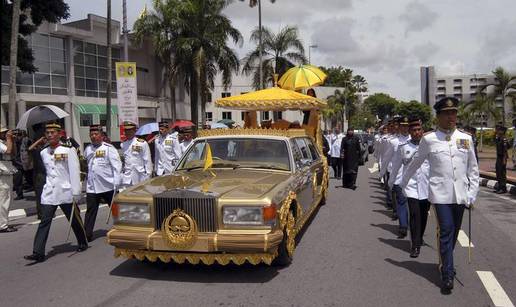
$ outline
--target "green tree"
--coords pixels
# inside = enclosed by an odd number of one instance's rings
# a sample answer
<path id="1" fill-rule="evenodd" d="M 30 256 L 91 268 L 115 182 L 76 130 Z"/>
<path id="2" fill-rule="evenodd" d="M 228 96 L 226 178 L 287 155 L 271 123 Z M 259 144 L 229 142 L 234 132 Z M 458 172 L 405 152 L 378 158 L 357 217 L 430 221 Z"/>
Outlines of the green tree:
<path id="1" fill-rule="evenodd" d="M 506 115 L 505 102 L 508 97 L 513 97 L 514 101 L 514 93 L 516 90 L 516 75 L 511 74 L 501 67 L 497 67 L 492 73 L 494 74 L 495 78 L 495 82 L 484 86 L 479 89 L 481 94 L 487 87 L 494 86 L 494 90 L 492 96 L 496 98 L 502 98 L 501 118 L 502 124 L 505 125 L 506 121 Z"/>
<path id="2" fill-rule="evenodd" d="M 476 95 L 475 100 L 471 101 L 468 103 L 463 104 L 463 108 L 464 112 L 461 114 L 462 116 L 461 120 L 466 121 L 470 120 L 470 124 L 478 124 L 482 126 L 484 121 L 492 120 L 497 121 L 501 119 L 501 110 L 497 107 L 495 97 L 492 95 L 488 95 L 480 93 Z"/>
<path id="3" fill-rule="evenodd" d="M 396 113 L 395 109 L 399 103 L 396 99 L 384 93 L 377 93 L 372 95 L 365 99 L 364 104 L 368 107 L 372 114 L 375 114 L 381 121 L 388 116 L 391 117 Z"/>
<path id="4" fill-rule="evenodd" d="M 327 68 L 321 65 L 320 69 L 327 74 L 327 78 L 324 84 L 325 86 L 344 87 L 348 87 L 352 83 L 353 75 L 353 71 L 348 68 L 344 68 L 341 66 L 336 67 L 334 66 Z"/>
<path id="5" fill-rule="evenodd" d="M 280 30 L 277 34 L 274 33 L 266 27 L 262 27 L 263 62 L 264 84 L 273 84 L 273 74 L 281 75 L 296 64 L 303 64 L 307 62 L 304 52 L 304 48 L 298 32 L 297 27 L 287 26 Z M 253 74 L 253 86 L 256 90 L 260 88 L 259 63 L 259 47 L 257 47 L 247 55 L 243 60 L 242 72 L 248 76 Z M 251 41 L 257 44 L 259 43 L 259 38 L 260 32 L 258 27 L 251 33 Z"/>
<path id="6" fill-rule="evenodd" d="M 179 37 L 182 24 L 178 13 L 181 11 L 177 9 L 181 4 L 179 0 L 153 0 L 153 9 L 150 13 L 144 12 L 136 22 L 133 27 L 134 36 L 133 39 L 136 44 L 141 45 L 148 39 L 153 44 L 154 50 L 164 67 L 170 93 L 171 115 L 172 121 L 176 121 L 176 101 L 175 97 L 177 80 L 178 76 L 176 68 L 173 64 L 173 60 L 175 52 L 175 46 Z"/>
<path id="7" fill-rule="evenodd" d="M 350 122 L 350 126 L 355 128 L 356 129 L 365 131 L 369 128 L 374 127 L 376 122 L 376 116 L 373 114 L 371 112 L 367 107 L 367 106 L 362 105 L 357 112 L 351 119 Z"/>
<path id="8" fill-rule="evenodd" d="M 354 75 L 351 81 L 352 84 L 355 88 L 356 92 L 360 93 L 367 92 L 367 83 L 366 79 L 363 76 L 359 75 Z"/>
<path id="9" fill-rule="evenodd" d="M 17 52 L 17 67 L 23 72 L 33 73 L 37 70 L 33 64 L 34 58 L 26 38 L 36 31 L 39 26 L 45 21 L 52 23 L 56 23 L 69 17 L 69 6 L 62 0 L 20 0 L 19 30 Z M 8 66 L 10 61 L 11 37 L 12 2 L 5 0 L 0 0 L 0 22 L 2 34 L 1 37 L 1 49 L 0 56 L 2 65 Z"/>
<path id="10" fill-rule="evenodd" d="M 430 128 L 432 125 L 432 111 L 431 107 L 425 104 L 419 103 L 421 102 L 414 100 L 409 101 L 411 102 L 403 103 L 398 103 L 394 110 L 395 114 L 398 114 L 402 116 L 410 118 L 412 116 L 416 116 L 420 118 L 423 122 L 424 128 Z"/>

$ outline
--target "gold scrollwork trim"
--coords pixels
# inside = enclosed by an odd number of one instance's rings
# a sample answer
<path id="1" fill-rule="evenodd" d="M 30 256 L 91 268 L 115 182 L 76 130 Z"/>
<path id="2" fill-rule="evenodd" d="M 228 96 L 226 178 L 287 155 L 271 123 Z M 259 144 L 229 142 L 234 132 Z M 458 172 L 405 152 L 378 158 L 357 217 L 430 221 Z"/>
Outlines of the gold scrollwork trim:
<path id="1" fill-rule="evenodd" d="M 296 193 L 294 191 L 290 191 L 289 193 L 282 203 L 282 204 L 279 210 L 279 217 L 280 225 L 282 229 L 286 226 L 288 215 L 292 201 L 296 199 L 297 197 Z"/>
<path id="2" fill-rule="evenodd" d="M 232 262 L 235 264 L 240 265 L 244 264 L 246 261 L 253 265 L 264 263 L 270 266 L 272 262 L 277 256 L 277 250 L 273 253 L 253 253 L 231 254 L 212 254 L 190 253 L 158 252 L 160 251 L 133 250 L 127 249 L 115 248 L 114 255 L 117 258 L 122 256 L 131 259 L 137 259 L 141 261 L 147 259 L 152 262 L 156 262 L 159 258 L 162 262 L 168 263 L 172 261 L 176 263 L 181 264 L 188 262 L 192 264 L 197 264 L 202 263 L 206 265 L 211 265 L 216 262 L 222 265 L 226 265 Z"/>
<path id="3" fill-rule="evenodd" d="M 236 128 L 234 129 L 205 129 L 198 132 L 199 137 L 223 136 L 244 135 L 272 136 L 295 137 L 302 137 L 307 136 L 305 129 L 277 129 L 255 128 Z"/>
<path id="4" fill-rule="evenodd" d="M 257 100 L 243 100 L 229 101 L 220 99 L 215 102 L 216 107 L 239 109 L 240 110 L 272 110 L 305 109 L 322 108 L 328 105 L 326 102 L 322 100 L 314 98 L 315 99 L 279 99 Z"/>

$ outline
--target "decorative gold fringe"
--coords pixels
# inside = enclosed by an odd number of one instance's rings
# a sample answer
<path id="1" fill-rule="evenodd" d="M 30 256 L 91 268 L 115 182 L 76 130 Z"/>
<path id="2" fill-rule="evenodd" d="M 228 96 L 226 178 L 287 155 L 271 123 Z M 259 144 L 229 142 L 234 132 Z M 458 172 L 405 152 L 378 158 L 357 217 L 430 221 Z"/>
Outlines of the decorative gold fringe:
<path id="1" fill-rule="evenodd" d="M 176 263 L 181 264 L 188 262 L 195 265 L 201 263 L 201 262 L 206 265 L 211 265 L 216 262 L 222 265 L 226 265 L 232 262 L 235 264 L 240 265 L 244 264 L 246 261 L 253 265 L 257 265 L 262 262 L 270 266 L 272 262 L 277 256 L 277 250 L 273 253 L 233 254 L 214 254 L 192 253 L 185 253 L 165 252 L 141 250 L 135 250 L 115 248 L 114 256 L 117 258 L 121 256 L 130 259 L 136 259 L 142 261 L 147 258 L 150 262 L 155 262 L 159 259 L 163 262 L 168 263 L 172 261 Z"/>
<path id="2" fill-rule="evenodd" d="M 268 136 L 298 137 L 304 137 L 308 135 L 304 129 L 276 129 L 254 128 L 236 128 L 234 129 L 203 129 L 198 132 L 199 137 L 203 137 L 233 135 L 245 135 Z"/>

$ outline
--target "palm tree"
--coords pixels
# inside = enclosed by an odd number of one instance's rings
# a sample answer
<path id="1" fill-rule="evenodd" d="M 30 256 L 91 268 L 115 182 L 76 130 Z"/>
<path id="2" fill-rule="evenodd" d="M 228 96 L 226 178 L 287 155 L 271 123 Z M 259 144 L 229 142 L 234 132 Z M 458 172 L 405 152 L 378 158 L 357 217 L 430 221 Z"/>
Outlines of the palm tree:
<path id="1" fill-rule="evenodd" d="M 177 8 L 181 5 L 181 1 L 173 0 L 153 0 L 153 11 L 149 13 L 145 10 L 133 26 L 134 36 L 133 40 L 138 44 L 142 44 L 146 40 L 150 40 L 158 57 L 163 64 L 165 77 L 168 82 L 170 93 L 171 115 L 172 122 L 176 120 L 176 101 L 175 97 L 177 76 L 177 71 L 173 64 L 173 59 L 175 51 L 175 47 L 180 33 L 180 21 Z"/>
<path id="2" fill-rule="evenodd" d="M 492 119 L 496 121 L 500 119 L 500 110 L 497 108 L 495 96 L 491 96 L 480 93 L 475 97 L 475 100 L 471 101 L 463 106 L 462 108 L 459 108 L 459 115 L 464 124 L 472 124 L 474 120 L 480 118 L 480 125 L 481 129 L 480 134 L 480 146 L 479 150 L 482 151 L 483 147 L 483 131 L 485 119 L 486 120 Z"/>
<path id="3" fill-rule="evenodd" d="M 231 21 L 221 12 L 233 1 L 227 0 L 189 0 L 184 3 L 180 18 L 183 24 L 176 48 L 176 56 L 174 62 L 176 69 L 182 72 L 187 78 L 191 100 L 191 111 L 192 121 L 197 124 L 198 118 L 197 98 L 200 94 L 201 104 L 201 113 L 202 123 L 205 123 L 205 111 L 207 95 L 210 89 L 213 89 L 215 77 L 219 71 L 222 76 L 222 83 L 225 88 L 230 87 L 232 80 L 232 74 L 239 71 L 240 65 L 236 52 L 227 46 L 227 41 L 231 40 L 236 44 L 242 45 L 242 34 L 232 26 Z"/>
<path id="4" fill-rule="evenodd" d="M 480 88 L 480 93 L 481 92 L 490 86 L 494 86 L 494 90 L 492 96 L 495 98 L 502 98 L 502 106 L 501 110 L 502 112 L 502 116 L 501 121 L 504 126 L 506 122 L 506 117 L 505 102 L 508 97 L 513 97 L 513 94 L 516 89 L 516 75 L 512 75 L 501 67 L 497 67 L 492 73 L 494 74 L 495 78 L 495 82 L 491 84 L 488 84 Z"/>
<path id="5" fill-rule="evenodd" d="M 360 93 L 367 92 L 367 82 L 365 78 L 363 76 L 359 75 L 354 75 L 351 81 L 352 84 L 355 88 L 356 92 Z"/>
<path id="6" fill-rule="evenodd" d="M 287 70 L 295 65 L 294 63 L 302 64 L 307 62 L 304 52 L 304 48 L 299 36 L 297 27 L 290 26 L 286 26 L 276 34 L 272 33 L 268 28 L 263 27 L 261 32 L 263 40 L 263 51 L 265 59 L 263 61 L 263 68 L 265 79 L 265 83 L 272 84 L 274 74 L 282 75 Z M 258 44 L 256 49 L 247 54 L 243 61 L 244 63 L 242 71 L 247 76 L 253 73 L 253 88 L 260 89 L 259 58 L 260 49 Z M 258 27 L 251 33 L 251 41 L 258 43 L 260 32 Z"/>

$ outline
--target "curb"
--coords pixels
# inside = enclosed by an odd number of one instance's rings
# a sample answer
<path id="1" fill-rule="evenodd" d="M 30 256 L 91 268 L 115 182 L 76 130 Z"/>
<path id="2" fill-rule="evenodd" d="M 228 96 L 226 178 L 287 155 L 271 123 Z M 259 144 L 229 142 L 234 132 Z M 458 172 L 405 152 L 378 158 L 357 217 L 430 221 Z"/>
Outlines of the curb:
<path id="1" fill-rule="evenodd" d="M 480 172 L 480 180 L 479 185 L 494 189 L 497 189 L 498 185 L 498 183 L 496 179 L 495 181 L 496 175 L 494 174 L 489 172 L 481 171 Z M 508 181 L 508 182 L 512 182 L 506 185 L 507 189 L 507 192 L 512 195 L 516 195 L 516 186 L 513 181 L 509 180 Z"/>

